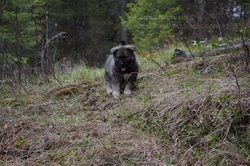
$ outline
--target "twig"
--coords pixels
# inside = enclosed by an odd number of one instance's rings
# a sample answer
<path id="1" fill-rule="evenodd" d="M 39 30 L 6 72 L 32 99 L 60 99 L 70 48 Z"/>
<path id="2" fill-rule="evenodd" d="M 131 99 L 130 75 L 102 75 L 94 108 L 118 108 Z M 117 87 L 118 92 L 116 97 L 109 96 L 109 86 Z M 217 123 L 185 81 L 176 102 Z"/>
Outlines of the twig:
<path id="1" fill-rule="evenodd" d="M 70 36 L 65 32 L 61 32 L 59 33 L 50 39 L 48 41 L 45 45 L 46 46 L 50 43 L 57 38 L 63 38 L 61 39 L 65 40 Z"/>
<path id="2" fill-rule="evenodd" d="M 235 81 L 238 88 L 239 97 L 239 101 L 242 112 L 244 110 L 243 103 L 242 105 L 241 99 L 242 95 L 240 94 L 242 94 L 240 85 L 239 84 L 238 77 L 234 69 L 230 66 L 231 67 L 229 67 L 232 72 L 234 77 L 235 77 Z"/>
<path id="3" fill-rule="evenodd" d="M 160 69 L 164 72 L 166 72 L 164 68 L 157 62 L 155 60 L 151 59 L 156 65 L 160 67 Z"/>
<path id="4" fill-rule="evenodd" d="M 233 76 L 235 77 L 235 81 L 238 88 L 239 95 L 241 96 L 241 87 L 240 87 L 237 74 L 236 74 L 234 69 L 230 66 L 231 67 L 229 67 L 232 72 Z"/>
<path id="5" fill-rule="evenodd" d="M 56 81 L 61 85 L 62 88 L 63 86 L 63 85 L 57 78 L 54 71 L 53 72 L 53 76 Z"/>
<path id="6" fill-rule="evenodd" d="M 186 39 L 179 33 L 179 35 L 182 41 L 184 41 L 184 44 L 188 49 L 193 59 L 194 59 L 194 56 L 190 48 L 187 43 L 188 43 Z"/>
<path id="7" fill-rule="evenodd" d="M 18 84 L 22 87 L 26 94 L 27 96 L 28 94 L 28 92 L 26 88 L 22 85 L 21 80 L 18 80 Z"/>
<path id="8" fill-rule="evenodd" d="M 228 135 L 229 131 L 231 127 L 232 121 L 233 123 L 233 118 L 231 116 L 230 122 L 227 128 L 226 134 L 223 140 L 223 143 L 225 141 Z"/>
<path id="9" fill-rule="evenodd" d="M 244 51 L 245 61 L 246 62 L 245 66 L 245 70 L 246 70 L 249 75 L 250 73 L 249 65 L 250 59 L 250 53 L 248 45 L 246 44 L 244 40 L 244 36 L 243 32 L 241 32 L 242 44 L 243 44 L 242 47 Z"/>

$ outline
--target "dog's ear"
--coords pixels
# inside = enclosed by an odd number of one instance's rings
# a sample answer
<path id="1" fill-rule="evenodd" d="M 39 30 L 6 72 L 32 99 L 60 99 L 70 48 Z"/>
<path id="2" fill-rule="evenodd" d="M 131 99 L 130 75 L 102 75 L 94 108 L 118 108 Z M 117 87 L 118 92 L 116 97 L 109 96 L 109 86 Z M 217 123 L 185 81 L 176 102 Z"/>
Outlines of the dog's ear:
<path id="1" fill-rule="evenodd" d="M 114 48 L 110 49 L 110 53 L 112 54 L 116 53 L 114 52 L 121 48 L 123 47 L 121 46 L 115 46 L 117 47 L 112 47 Z"/>
<path id="2" fill-rule="evenodd" d="M 121 45 L 123 46 L 119 46 L 113 47 L 114 48 L 110 49 L 110 53 L 112 54 L 116 53 L 114 52 L 120 49 L 123 48 L 124 48 L 128 49 L 132 51 L 135 51 L 135 47 L 132 45 Z"/>
<path id="3" fill-rule="evenodd" d="M 135 51 L 135 47 L 132 45 L 124 45 L 123 47 L 132 51 Z"/>

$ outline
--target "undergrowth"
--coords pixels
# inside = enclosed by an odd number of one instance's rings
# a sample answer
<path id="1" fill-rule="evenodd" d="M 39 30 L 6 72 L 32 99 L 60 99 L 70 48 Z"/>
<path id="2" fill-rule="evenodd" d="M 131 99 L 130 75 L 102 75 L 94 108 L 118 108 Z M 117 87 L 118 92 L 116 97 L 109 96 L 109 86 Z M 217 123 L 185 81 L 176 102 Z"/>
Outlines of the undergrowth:
<path id="1" fill-rule="evenodd" d="M 106 94 L 103 79 L 104 69 L 90 68 L 83 66 L 76 66 L 69 73 L 56 75 L 56 79 L 51 76 L 49 84 L 35 81 L 28 81 L 21 84 L 13 80 L 7 80 L 1 85 L 0 118 L 0 163 L 4 165 L 250 165 L 250 121 L 250 102 L 249 76 L 244 67 L 242 53 L 232 53 L 215 56 L 195 57 L 192 61 L 170 64 L 174 48 L 188 49 L 181 45 L 175 45 L 148 53 L 137 51 L 140 63 L 140 70 L 137 90 L 130 96 L 123 96 L 119 101 Z M 195 52 L 204 51 L 210 43 L 203 43 L 191 49 Z M 212 66 L 211 72 L 203 75 L 202 71 L 208 65 Z"/>

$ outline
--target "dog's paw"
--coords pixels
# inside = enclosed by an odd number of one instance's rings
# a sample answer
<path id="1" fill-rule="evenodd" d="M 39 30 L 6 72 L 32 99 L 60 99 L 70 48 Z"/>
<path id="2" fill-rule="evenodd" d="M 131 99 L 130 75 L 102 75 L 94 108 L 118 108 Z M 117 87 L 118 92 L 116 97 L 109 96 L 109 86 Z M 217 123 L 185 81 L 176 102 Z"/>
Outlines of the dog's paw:
<path id="1" fill-rule="evenodd" d="M 108 89 L 110 90 L 107 90 L 107 94 L 112 95 L 112 89 Z"/>
<path id="2" fill-rule="evenodd" d="M 129 90 L 125 91 L 124 90 L 124 95 L 130 95 L 131 93 L 131 91 Z"/>
<path id="3" fill-rule="evenodd" d="M 120 96 L 120 92 L 118 91 L 113 91 L 113 97 L 118 99 Z"/>

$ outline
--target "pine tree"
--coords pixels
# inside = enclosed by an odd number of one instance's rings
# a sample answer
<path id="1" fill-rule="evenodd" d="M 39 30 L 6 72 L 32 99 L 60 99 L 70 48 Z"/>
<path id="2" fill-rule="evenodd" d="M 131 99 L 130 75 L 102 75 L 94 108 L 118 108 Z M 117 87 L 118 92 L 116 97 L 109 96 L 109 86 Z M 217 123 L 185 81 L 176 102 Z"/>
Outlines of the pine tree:
<path id="1" fill-rule="evenodd" d="M 145 49 L 150 49 L 150 47 L 154 47 L 170 35 L 174 26 L 181 20 L 178 20 L 178 13 L 181 9 L 180 8 L 175 1 L 171 0 L 159 0 L 155 1 L 147 0 L 136 0 L 136 3 L 132 3 L 127 6 L 130 10 L 128 14 L 126 12 L 127 20 L 122 19 L 122 24 L 132 33 L 134 42 L 137 47 Z"/>

